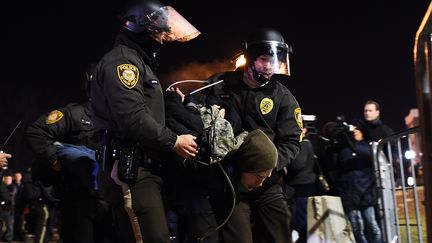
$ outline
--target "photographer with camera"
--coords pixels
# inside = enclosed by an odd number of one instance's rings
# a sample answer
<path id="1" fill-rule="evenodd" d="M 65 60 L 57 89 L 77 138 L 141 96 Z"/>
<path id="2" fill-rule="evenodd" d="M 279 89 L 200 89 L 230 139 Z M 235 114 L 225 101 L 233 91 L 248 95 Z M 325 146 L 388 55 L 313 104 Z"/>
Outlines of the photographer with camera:
<path id="1" fill-rule="evenodd" d="M 382 242 L 380 228 L 376 219 L 374 208 L 377 203 L 377 195 L 376 178 L 374 173 L 371 149 L 364 137 L 367 136 L 367 132 L 366 125 L 360 120 L 352 120 L 349 125 L 341 119 L 336 122 L 326 124 L 325 129 L 325 134 L 329 140 L 329 145 L 326 158 L 332 161 L 326 161 L 332 165 L 332 169 L 334 194 L 341 197 L 344 210 L 352 226 L 355 238 L 357 242 Z"/>
<path id="2" fill-rule="evenodd" d="M 321 194 L 337 196 L 335 188 L 337 177 L 337 173 L 336 156 L 340 149 L 346 147 L 354 147 L 351 134 L 354 129 L 353 125 L 346 124 L 344 116 L 337 116 L 336 121 L 331 121 L 324 124 L 313 144 L 318 166 L 320 166 L 322 176 L 327 179 L 327 186 L 324 188 L 319 188 Z"/>

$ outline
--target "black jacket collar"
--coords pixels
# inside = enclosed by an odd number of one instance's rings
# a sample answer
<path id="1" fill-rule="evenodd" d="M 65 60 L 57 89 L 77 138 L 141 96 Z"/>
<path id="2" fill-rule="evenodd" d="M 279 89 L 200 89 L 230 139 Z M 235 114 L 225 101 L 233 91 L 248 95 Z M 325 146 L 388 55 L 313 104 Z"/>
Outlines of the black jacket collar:
<path id="1" fill-rule="evenodd" d="M 138 36 L 126 30 L 121 29 L 117 36 L 115 41 L 115 45 L 124 45 L 129 47 L 137 51 L 141 56 L 146 64 L 150 66 L 152 70 L 157 70 L 158 64 L 152 56 L 153 55 L 151 49 L 156 52 L 155 48 L 156 44 L 154 43 L 155 41 L 146 35 L 142 34 L 143 35 Z"/>

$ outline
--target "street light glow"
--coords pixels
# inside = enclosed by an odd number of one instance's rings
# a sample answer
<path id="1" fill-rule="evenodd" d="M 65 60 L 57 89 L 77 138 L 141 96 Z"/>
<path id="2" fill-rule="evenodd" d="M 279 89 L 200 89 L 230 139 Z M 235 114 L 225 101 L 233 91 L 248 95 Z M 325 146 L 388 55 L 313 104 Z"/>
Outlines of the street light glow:
<path id="1" fill-rule="evenodd" d="M 416 154 L 415 151 L 411 150 L 407 150 L 404 155 L 406 159 L 411 159 L 415 158 Z"/>
<path id="2" fill-rule="evenodd" d="M 246 61 L 246 59 L 244 55 L 245 54 L 241 54 L 236 60 L 235 65 L 237 69 L 239 67 L 245 65 Z"/>

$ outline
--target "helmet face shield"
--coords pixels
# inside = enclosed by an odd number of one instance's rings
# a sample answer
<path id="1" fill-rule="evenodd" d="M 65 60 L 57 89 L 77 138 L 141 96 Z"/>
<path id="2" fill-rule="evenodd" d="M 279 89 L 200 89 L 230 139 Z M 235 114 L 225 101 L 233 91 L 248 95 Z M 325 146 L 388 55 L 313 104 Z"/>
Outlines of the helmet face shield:
<path id="1" fill-rule="evenodd" d="M 276 30 L 269 28 L 261 28 L 251 33 L 243 44 L 243 49 L 247 62 L 248 76 L 263 86 L 268 83 L 273 75 L 274 74 L 290 75 L 289 55 L 292 51 L 291 47 L 285 42 L 283 36 Z"/>
<path id="2" fill-rule="evenodd" d="M 145 25 L 151 36 L 161 43 L 177 41 L 184 42 L 188 41 L 198 36 L 201 33 L 181 15 L 173 8 L 170 6 L 165 6 L 147 16 L 148 22 L 146 23 L 140 23 Z"/>
<path id="3" fill-rule="evenodd" d="M 289 58 L 289 46 L 285 43 L 278 42 L 274 41 L 264 41 L 256 44 L 252 43 L 248 45 L 246 51 L 246 55 L 247 61 L 253 73 L 254 79 L 260 83 L 265 83 L 271 78 L 273 74 L 279 74 L 290 75 Z"/>

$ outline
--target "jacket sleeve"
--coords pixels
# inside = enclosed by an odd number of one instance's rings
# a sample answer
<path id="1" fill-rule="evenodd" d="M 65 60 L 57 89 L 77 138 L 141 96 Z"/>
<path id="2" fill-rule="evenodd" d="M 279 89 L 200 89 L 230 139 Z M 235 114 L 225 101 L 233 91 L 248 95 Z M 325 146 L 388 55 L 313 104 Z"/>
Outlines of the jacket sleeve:
<path id="1" fill-rule="evenodd" d="M 306 167 L 308 161 L 312 159 L 313 159 L 313 151 L 312 144 L 308 141 L 306 140 L 301 143 L 301 148 L 298 154 L 295 159 L 293 159 L 290 165 L 290 168 L 294 169 L 295 171 L 299 171 Z"/>
<path id="2" fill-rule="evenodd" d="M 198 142 L 203 134 L 204 127 L 198 108 L 189 106 L 187 107 L 183 104 L 180 97 L 174 92 L 169 91 L 165 93 L 165 111 L 167 126 L 178 134 L 193 134 L 194 136 L 199 135 Z"/>
<path id="3" fill-rule="evenodd" d="M 152 111 L 147 102 L 155 102 L 154 98 L 158 99 L 157 102 L 164 103 L 163 99 L 162 90 L 145 91 L 144 89 L 158 89 L 144 82 L 148 81 L 143 79 L 147 74 L 138 69 L 134 75 L 138 75 L 137 77 L 136 84 L 132 84 L 128 87 L 121 81 L 117 70 L 120 65 L 130 64 L 136 66 L 124 58 L 108 64 L 104 68 L 103 72 L 104 88 L 104 94 L 107 99 L 108 104 L 112 117 L 118 128 L 120 133 L 128 139 L 141 142 L 144 146 L 153 148 L 164 151 L 171 151 L 175 144 L 178 135 L 164 125 L 164 121 L 157 121 L 154 116 L 156 112 L 163 112 L 163 108 L 159 111 Z M 158 97 L 145 97 L 150 94 Z"/>
<path id="4" fill-rule="evenodd" d="M 61 108 L 62 109 L 55 110 L 41 116 L 32 124 L 26 129 L 25 135 L 25 139 L 31 150 L 36 154 L 37 158 L 41 160 L 50 164 L 57 160 L 56 152 L 56 148 L 54 144 L 55 141 L 61 141 L 61 138 L 69 132 L 71 128 L 70 113 L 69 109 Z"/>
<path id="5" fill-rule="evenodd" d="M 301 111 L 297 101 L 291 94 L 284 94 L 281 102 L 282 102 L 278 115 L 276 129 L 277 136 L 276 134 L 275 144 L 278 150 L 278 156 L 277 171 L 281 170 L 285 167 L 290 165 L 292 161 L 296 158 L 299 152 L 301 144 L 301 134 L 302 128 Z"/>

